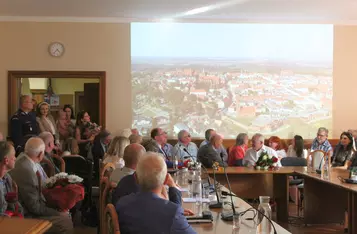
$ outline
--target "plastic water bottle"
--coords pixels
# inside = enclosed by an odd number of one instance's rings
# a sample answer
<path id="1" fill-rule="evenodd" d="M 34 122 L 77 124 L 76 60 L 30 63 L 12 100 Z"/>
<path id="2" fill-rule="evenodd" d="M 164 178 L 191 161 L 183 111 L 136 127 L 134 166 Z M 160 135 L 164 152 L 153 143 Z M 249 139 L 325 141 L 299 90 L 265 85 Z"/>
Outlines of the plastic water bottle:
<path id="1" fill-rule="evenodd" d="M 177 156 L 173 156 L 173 169 L 176 170 L 178 169 L 178 158 L 177 160 L 178 157 Z"/>
<path id="2" fill-rule="evenodd" d="M 323 179 L 325 180 L 329 180 L 330 178 L 329 162 L 328 157 L 325 157 L 325 162 L 323 168 Z"/>
<path id="3" fill-rule="evenodd" d="M 264 217 L 262 214 L 258 213 L 258 224 L 257 233 L 260 234 L 270 234 L 272 230 L 272 227 L 270 222 L 267 218 L 267 216 L 270 220 L 272 216 L 272 211 L 269 203 L 270 201 L 270 197 L 268 196 L 259 196 L 260 204 L 258 208 L 259 211 L 265 215 Z"/>
<path id="4" fill-rule="evenodd" d="M 193 198 L 197 199 L 196 200 L 195 207 L 195 214 L 198 216 L 202 215 L 202 181 L 199 173 L 194 173 L 192 176 L 192 192 Z"/>

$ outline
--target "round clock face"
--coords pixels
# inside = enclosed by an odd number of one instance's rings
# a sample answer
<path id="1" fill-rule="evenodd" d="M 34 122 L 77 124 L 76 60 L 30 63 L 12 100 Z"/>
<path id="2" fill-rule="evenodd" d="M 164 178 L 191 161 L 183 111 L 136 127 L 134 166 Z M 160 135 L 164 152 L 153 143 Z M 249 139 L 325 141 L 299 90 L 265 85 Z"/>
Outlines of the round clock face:
<path id="1" fill-rule="evenodd" d="M 62 44 L 58 42 L 53 42 L 55 43 L 51 43 L 49 47 L 49 51 L 51 55 L 55 57 L 59 57 L 63 55 L 64 51 L 64 47 L 63 44 Z"/>

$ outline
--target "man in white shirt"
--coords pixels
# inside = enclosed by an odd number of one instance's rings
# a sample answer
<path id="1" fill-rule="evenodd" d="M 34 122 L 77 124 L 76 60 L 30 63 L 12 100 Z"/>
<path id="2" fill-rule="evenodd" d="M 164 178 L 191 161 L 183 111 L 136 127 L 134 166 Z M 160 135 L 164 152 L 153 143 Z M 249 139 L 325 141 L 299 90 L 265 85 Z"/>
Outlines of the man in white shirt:
<path id="1" fill-rule="evenodd" d="M 132 175 L 135 172 L 137 164 L 142 154 L 143 154 L 147 151 L 145 149 L 142 145 L 135 143 L 129 145 L 125 148 L 123 157 L 125 164 L 126 165 L 122 168 L 116 168 L 111 175 L 110 180 L 113 183 L 118 184 L 122 178 L 128 175 Z"/>
<path id="2" fill-rule="evenodd" d="M 276 151 L 269 147 L 264 145 L 264 137 L 262 134 L 258 133 L 252 137 L 252 148 L 249 148 L 246 152 L 243 161 L 243 165 L 250 166 L 254 166 L 255 164 L 258 160 L 262 152 L 267 152 L 268 154 L 269 155 L 277 157 L 277 155 Z"/>
<path id="3" fill-rule="evenodd" d="M 192 157 L 196 161 L 198 149 L 196 144 L 191 141 L 191 136 L 189 132 L 185 130 L 181 130 L 178 134 L 178 143 L 174 146 L 173 150 L 173 154 L 174 158 L 176 155 L 177 160 L 184 160 Z"/>

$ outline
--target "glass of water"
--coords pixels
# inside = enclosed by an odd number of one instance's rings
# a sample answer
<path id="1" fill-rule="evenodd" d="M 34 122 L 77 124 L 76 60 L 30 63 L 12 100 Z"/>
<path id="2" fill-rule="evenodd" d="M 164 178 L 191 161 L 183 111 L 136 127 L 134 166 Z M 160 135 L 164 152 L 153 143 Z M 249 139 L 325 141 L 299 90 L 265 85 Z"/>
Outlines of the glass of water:
<path id="1" fill-rule="evenodd" d="M 233 230 L 239 230 L 241 225 L 241 215 L 242 214 L 236 213 L 234 214 L 233 215 Z"/>

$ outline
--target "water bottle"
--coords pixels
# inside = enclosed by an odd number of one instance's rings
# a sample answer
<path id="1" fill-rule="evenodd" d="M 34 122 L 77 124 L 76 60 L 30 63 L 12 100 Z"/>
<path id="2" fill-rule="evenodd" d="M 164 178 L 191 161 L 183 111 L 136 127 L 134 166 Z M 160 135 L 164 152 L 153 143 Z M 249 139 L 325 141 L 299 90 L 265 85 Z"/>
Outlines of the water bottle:
<path id="1" fill-rule="evenodd" d="M 178 169 L 178 158 L 177 160 L 178 156 L 173 156 L 173 169 L 176 170 Z"/>
<path id="2" fill-rule="evenodd" d="M 202 181 L 199 173 L 195 173 L 195 170 L 192 176 L 192 192 L 193 198 L 197 199 L 196 200 L 195 207 L 195 214 L 198 216 L 202 215 Z"/>
<path id="3" fill-rule="evenodd" d="M 267 218 L 267 216 L 270 220 L 272 217 L 272 211 L 269 203 L 270 201 L 270 197 L 268 196 L 259 196 L 260 204 L 258 208 L 258 209 L 261 213 L 259 213 L 258 214 L 258 224 L 257 233 L 260 234 L 270 234 L 272 230 L 272 227 L 270 222 Z M 264 216 L 261 214 L 262 212 L 265 216 Z"/>
<path id="4" fill-rule="evenodd" d="M 329 180 L 330 176 L 329 163 L 328 156 L 325 157 L 325 162 L 323 168 L 323 179 L 325 180 Z"/>

